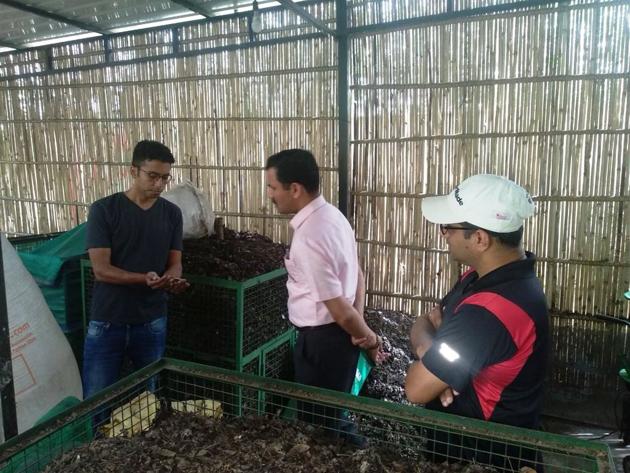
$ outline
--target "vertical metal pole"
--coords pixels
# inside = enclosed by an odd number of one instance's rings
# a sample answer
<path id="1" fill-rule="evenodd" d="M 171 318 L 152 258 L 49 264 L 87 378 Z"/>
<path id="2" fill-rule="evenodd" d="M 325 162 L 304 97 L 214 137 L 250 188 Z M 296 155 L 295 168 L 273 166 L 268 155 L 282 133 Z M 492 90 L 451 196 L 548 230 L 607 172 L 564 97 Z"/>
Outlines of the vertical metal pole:
<path id="1" fill-rule="evenodd" d="M 172 48 L 172 53 L 177 55 L 180 51 L 180 41 L 179 28 L 175 27 L 171 30 L 172 34 L 172 38 L 171 42 Z"/>
<path id="2" fill-rule="evenodd" d="M 348 65 L 347 0 L 336 0 L 337 57 L 338 63 L 337 85 L 339 149 L 338 154 L 339 182 L 339 210 L 347 217 L 349 213 L 349 123 L 348 96 Z"/>
<path id="3" fill-rule="evenodd" d="M 242 373 L 244 368 L 243 363 L 243 341 L 244 319 L 244 308 L 245 290 L 243 284 L 240 284 L 236 290 L 236 338 L 235 342 L 236 346 L 235 361 L 235 371 Z M 243 388 L 239 385 L 237 388 L 237 402 L 235 414 L 238 418 L 242 415 L 243 399 Z"/>
<path id="4" fill-rule="evenodd" d="M 54 69 L 54 64 L 53 49 L 50 47 L 45 49 L 46 66 L 46 70 L 49 71 L 53 71 Z"/>
<path id="5" fill-rule="evenodd" d="M 104 59 L 106 63 L 108 63 L 112 61 L 112 52 L 111 37 L 109 36 L 105 36 L 103 37 Z"/>
<path id="6" fill-rule="evenodd" d="M 16 436 L 18 432 L 17 425 L 17 420 L 11 354 L 10 335 L 9 328 L 8 311 L 5 286 L 3 254 L 2 247 L 2 241 L 0 238 L 0 382 L 3 426 L 5 441 Z"/>

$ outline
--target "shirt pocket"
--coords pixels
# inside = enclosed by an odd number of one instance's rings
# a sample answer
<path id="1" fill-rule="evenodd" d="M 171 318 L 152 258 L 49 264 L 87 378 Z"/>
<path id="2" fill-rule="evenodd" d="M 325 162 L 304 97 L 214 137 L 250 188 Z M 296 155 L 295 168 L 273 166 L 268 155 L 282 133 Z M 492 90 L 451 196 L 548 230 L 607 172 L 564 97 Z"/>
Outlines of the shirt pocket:
<path id="1" fill-rule="evenodd" d="M 284 262 L 288 275 L 288 279 L 290 283 L 303 283 L 303 276 L 298 266 L 293 259 L 285 258 Z"/>

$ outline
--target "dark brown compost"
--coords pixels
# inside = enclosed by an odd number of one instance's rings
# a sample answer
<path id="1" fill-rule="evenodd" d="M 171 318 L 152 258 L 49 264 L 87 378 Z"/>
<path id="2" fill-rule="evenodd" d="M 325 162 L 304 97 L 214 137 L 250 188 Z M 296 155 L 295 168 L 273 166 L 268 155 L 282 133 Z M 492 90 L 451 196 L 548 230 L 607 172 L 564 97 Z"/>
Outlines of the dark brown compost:
<path id="1" fill-rule="evenodd" d="M 275 243 L 269 238 L 259 234 L 250 232 L 237 232 L 226 227 L 223 232 L 224 238 L 220 239 L 215 235 L 198 239 L 185 240 L 183 251 L 183 269 L 186 274 L 202 275 L 242 281 L 274 270 L 284 266 L 284 259 L 285 248 L 283 244 Z"/>
<path id="2" fill-rule="evenodd" d="M 126 438 L 101 439 L 77 448 L 54 461 L 45 469 L 45 473 L 191 473 L 214 472 L 220 473 L 257 472 L 292 473 L 297 472 L 320 473 L 357 472 L 362 473 L 397 472 L 455 472 L 472 473 L 489 471 L 475 465 L 439 465 L 402 458 L 393 451 L 371 447 L 360 450 L 325 436 L 309 425 L 259 417 L 244 417 L 229 421 L 212 419 L 191 414 L 171 414 L 159 418 L 150 430 L 134 437 Z"/>
<path id="3" fill-rule="evenodd" d="M 361 391 L 361 395 L 397 403 L 408 404 L 404 390 L 404 384 L 405 376 L 409 366 L 413 360 L 409 342 L 409 334 L 413 322 L 413 318 L 403 313 L 394 311 L 367 309 L 365 315 L 367 324 L 379 335 L 383 338 L 384 349 L 391 355 L 386 362 L 371 371 Z"/>

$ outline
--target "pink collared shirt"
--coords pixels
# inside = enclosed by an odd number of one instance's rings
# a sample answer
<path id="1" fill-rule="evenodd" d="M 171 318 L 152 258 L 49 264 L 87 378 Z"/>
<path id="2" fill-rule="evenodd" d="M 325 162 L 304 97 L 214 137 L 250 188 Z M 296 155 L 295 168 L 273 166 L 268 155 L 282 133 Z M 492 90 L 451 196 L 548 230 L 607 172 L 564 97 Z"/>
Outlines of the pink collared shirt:
<path id="1" fill-rule="evenodd" d="M 353 230 L 347 220 L 337 208 L 326 202 L 322 196 L 318 196 L 291 219 L 290 225 L 294 232 L 289 255 L 284 261 L 288 272 L 288 309 L 290 321 L 298 327 L 321 325 L 334 322 L 323 301 L 343 296 L 350 304 L 354 304 L 358 279 L 358 262 L 356 242 Z"/>

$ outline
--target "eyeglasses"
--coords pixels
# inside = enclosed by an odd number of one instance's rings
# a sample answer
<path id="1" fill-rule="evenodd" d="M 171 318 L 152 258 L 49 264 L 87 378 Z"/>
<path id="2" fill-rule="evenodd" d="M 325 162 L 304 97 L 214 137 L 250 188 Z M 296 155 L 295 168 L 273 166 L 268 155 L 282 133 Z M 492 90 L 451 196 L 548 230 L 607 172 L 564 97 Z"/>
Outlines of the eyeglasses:
<path id="1" fill-rule="evenodd" d="M 168 183 L 172 180 L 173 176 L 169 174 L 165 174 L 163 175 L 158 173 L 147 171 L 139 167 L 138 166 L 138 170 L 145 173 L 151 181 L 155 182 L 161 179 L 164 183 Z"/>
<path id="2" fill-rule="evenodd" d="M 446 235 L 449 230 L 476 230 L 479 228 L 472 226 L 460 226 L 444 225 L 440 224 L 440 231 L 442 235 Z"/>

